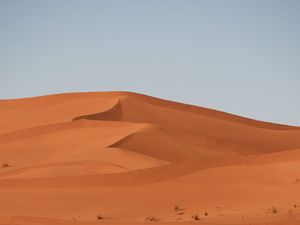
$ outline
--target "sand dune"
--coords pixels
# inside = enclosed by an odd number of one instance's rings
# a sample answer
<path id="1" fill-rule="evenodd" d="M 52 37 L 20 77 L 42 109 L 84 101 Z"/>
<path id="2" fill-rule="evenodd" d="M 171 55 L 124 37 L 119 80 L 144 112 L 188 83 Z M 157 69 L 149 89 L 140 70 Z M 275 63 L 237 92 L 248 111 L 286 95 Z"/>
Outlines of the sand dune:
<path id="1" fill-rule="evenodd" d="M 205 108 L 173 102 L 135 93 L 121 92 L 95 92 L 93 93 L 72 93 L 11 100 L 0 100 L 0 198 L 2 203 L 0 207 L 0 224 L 100 224 L 143 224 L 147 223 L 170 224 L 238 224 L 300 224 L 300 128 L 296 127 L 259 121 Z"/>

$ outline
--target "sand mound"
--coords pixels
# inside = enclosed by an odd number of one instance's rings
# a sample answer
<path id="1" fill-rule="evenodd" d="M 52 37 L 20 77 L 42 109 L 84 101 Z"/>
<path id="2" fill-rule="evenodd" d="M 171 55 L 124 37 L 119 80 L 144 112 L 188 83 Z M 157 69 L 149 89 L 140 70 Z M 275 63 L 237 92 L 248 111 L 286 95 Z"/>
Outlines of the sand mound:
<path id="1" fill-rule="evenodd" d="M 101 92 L 97 93 L 72 93 L 11 100 L 0 100 L 0 198 L 3 203 L 0 208 L 0 224 L 95 224 L 100 222 L 106 224 L 144 224 L 154 220 L 159 224 L 193 224 L 198 217 L 201 224 L 297 224 L 300 220 L 299 170 L 300 152 L 300 128 L 296 127 L 259 121 L 205 108 L 173 102 L 135 93 L 121 92 Z"/>

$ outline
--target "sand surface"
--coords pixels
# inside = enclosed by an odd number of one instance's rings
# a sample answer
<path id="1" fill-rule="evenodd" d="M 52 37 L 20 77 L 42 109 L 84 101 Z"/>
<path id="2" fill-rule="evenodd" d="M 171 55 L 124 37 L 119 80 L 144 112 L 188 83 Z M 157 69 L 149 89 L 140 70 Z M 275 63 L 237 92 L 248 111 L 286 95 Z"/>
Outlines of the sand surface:
<path id="1" fill-rule="evenodd" d="M 205 108 L 173 102 L 134 93 L 122 92 L 98 92 L 96 93 L 82 93 L 62 94 L 30 98 L 7 100 L 0 100 L 0 225 L 9 224 L 21 225 L 122 224 L 163 224 L 167 225 L 180 224 L 227 225 L 293 225 L 300 224 L 300 127 L 289 126 L 258 121 Z"/>

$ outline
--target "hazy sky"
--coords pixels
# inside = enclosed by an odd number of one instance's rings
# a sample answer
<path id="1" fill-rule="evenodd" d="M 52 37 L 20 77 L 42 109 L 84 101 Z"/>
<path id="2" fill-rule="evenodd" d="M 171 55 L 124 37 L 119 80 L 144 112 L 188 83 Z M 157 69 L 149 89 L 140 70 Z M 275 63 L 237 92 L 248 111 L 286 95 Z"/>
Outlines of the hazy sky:
<path id="1" fill-rule="evenodd" d="M 262 120 L 300 125 L 300 1 L 252 0 L 237 1 L 221 0 L 192 1 L 188 0 L 175 1 L 159 0 L 115 1 L 69 0 L 38 0 L 34 1 L 24 0 L 0 0 L 0 98 L 14 98 L 65 92 L 122 90 L 139 92 L 159 97 L 213 108 Z"/>

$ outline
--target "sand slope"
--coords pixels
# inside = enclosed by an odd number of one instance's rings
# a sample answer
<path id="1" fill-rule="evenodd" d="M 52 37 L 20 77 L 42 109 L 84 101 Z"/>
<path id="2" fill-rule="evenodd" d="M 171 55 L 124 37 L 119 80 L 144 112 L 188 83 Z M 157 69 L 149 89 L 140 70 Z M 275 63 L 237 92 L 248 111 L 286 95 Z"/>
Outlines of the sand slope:
<path id="1" fill-rule="evenodd" d="M 300 224 L 300 128 L 291 126 L 263 122 L 205 108 L 173 102 L 135 93 L 121 92 L 97 92 L 63 94 L 11 100 L 0 100 L 0 200 L 0 224 L 100 224 L 143 224 L 147 223 L 170 224 L 251 224 Z"/>

